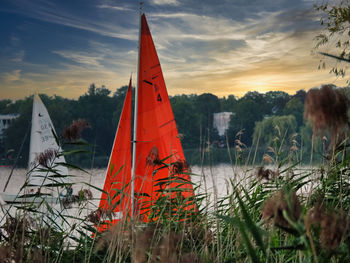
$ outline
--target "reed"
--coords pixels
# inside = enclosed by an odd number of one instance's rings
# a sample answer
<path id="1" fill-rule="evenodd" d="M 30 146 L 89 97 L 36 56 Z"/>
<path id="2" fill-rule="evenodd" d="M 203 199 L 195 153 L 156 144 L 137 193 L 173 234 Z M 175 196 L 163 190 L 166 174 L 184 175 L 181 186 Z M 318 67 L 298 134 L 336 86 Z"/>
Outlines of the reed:
<path id="1" fill-rule="evenodd" d="M 0 247 L 0 262 L 150 262 L 331 262 L 350 262 L 350 189 L 349 144 L 347 124 L 343 115 L 332 121 L 323 121 L 322 125 L 314 128 L 331 133 L 339 133 L 330 137 L 332 141 L 328 148 L 324 145 L 324 162 L 317 167 L 309 167 L 300 166 L 302 152 L 302 137 L 294 135 L 290 138 L 280 133 L 266 152 L 259 165 L 254 168 L 246 167 L 242 175 L 238 176 L 236 166 L 249 164 L 249 154 L 243 155 L 243 147 L 237 134 L 235 152 L 227 154 L 233 168 L 232 180 L 227 181 L 226 193 L 217 194 L 215 173 L 209 175 L 215 190 L 212 194 L 204 174 L 198 175 L 190 173 L 187 163 L 181 162 L 168 163 L 164 160 L 156 160 L 154 175 L 160 169 L 168 169 L 170 177 L 159 179 L 155 182 L 162 186 L 156 194 L 157 198 L 144 205 L 140 215 L 147 216 L 147 222 L 129 218 L 120 221 L 103 232 L 98 232 L 96 227 L 110 217 L 113 211 L 86 211 L 91 207 L 92 195 L 88 188 L 95 187 L 89 184 L 64 204 L 61 210 L 44 201 L 39 205 L 19 206 L 15 214 L 8 212 L 2 220 Z M 44 156 L 50 159 L 61 154 L 80 154 L 79 150 L 73 149 L 68 152 L 58 153 L 48 153 L 40 157 L 48 172 L 54 170 Z M 307 115 L 312 121 L 332 117 L 331 110 L 324 111 L 323 118 L 316 109 L 307 109 Z M 178 175 L 186 172 L 193 176 L 203 176 L 205 187 L 188 182 Z M 205 147 L 201 144 L 201 159 L 211 158 L 210 142 Z M 195 195 L 186 197 L 182 195 L 185 186 L 190 184 L 194 189 Z M 327 88 L 319 93 L 311 92 L 311 101 L 317 101 L 317 96 L 325 96 L 323 92 L 332 92 Z M 258 143 L 253 150 L 253 162 L 257 161 Z M 57 190 L 60 186 L 53 176 L 51 186 Z M 339 101 L 341 105 L 334 103 L 338 108 L 348 104 L 343 101 Z M 70 214 L 71 207 L 75 207 L 78 214 Z M 77 139 L 72 132 L 65 138 Z M 316 107 L 312 102 L 306 102 L 307 107 Z M 69 163 L 70 168 L 80 169 Z M 78 140 L 77 147 L 82 145 Z"/>

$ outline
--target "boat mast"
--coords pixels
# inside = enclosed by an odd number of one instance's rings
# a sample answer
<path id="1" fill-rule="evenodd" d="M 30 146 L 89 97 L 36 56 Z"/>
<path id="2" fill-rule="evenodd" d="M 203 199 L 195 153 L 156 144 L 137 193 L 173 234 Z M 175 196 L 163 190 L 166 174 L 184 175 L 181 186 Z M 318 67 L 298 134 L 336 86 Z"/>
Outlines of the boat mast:
<path id="1" fill-rule="evenodd" d="M 134 204 L 135 196 L 134 198 L 135 186 L 135 175 L 136 153 L 136 146 L 137 140 L 136 142 L 137 134 L 137 123 L 138 103 L 138 99 L 139 81 L 139 77 L 140 55 L 140 50 L 141 30 L 141 26 L 142 6 L 143 2 L 141 1 L 140 0 L 139 7 L 139 26 L 138 47 L 138 53 L 137 74 L 137 83 L 135 93 L 135 97 L 134 116 L 134 120 L 133 143 L 132 161 L 131 180 L 131 219 L 133 219 L 134 215 Z"/>

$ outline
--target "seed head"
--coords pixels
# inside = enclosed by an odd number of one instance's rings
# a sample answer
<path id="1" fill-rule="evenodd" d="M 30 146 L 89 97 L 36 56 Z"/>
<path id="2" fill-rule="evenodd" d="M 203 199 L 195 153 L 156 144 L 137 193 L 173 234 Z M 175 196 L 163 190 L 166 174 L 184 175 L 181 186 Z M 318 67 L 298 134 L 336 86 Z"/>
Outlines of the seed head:
<path id="1" fill-rule="evenodd" d="M 283 211 L 286 211 L 291 219 L 295 221 L 299 219 L 301 212 L 301 206 L 295 191 L 291 191 L 288 193 L 282 190 L 280 190 L 271 197 L 266 202 L 262 210 L 262 218 L 267 220 L 269 219 L 273 219 L 275 226 L 286 228 L 290 228 L 290 225 L 283 215 Z"/>
<path id="2" fill-rule="evenodd" d="M 320 242 L 322 247 L 328 250 L 333 250 L 337 248 L 342 240 L 349 236 L 349 232 L 350 222 L 348 217 L 343 210 L 331 211 L 325 211 L 324 207 L 318 203 L 316 203 L 315 207 L 309 210 L 305 218 L 305 227 L 309 233 L 312 227 L 320 227 Z"/>
<path id="3" fill-rule="evenodd" d="M 183 172 L 187 172 L 189 168 L 189 166 L 187 162 L 184 160 L 181 159 L 177 160 L 177 161 L 173 163 L 172 168 L 172 173 L 175 174 L 182 174 Z"/>
<path id="4" fill-rule="evenodd" d="M 66 127 L 62 134 L 62 138 L 67 140 L 71 142 L 77 141 L 81 136 L 82 131 L 86 128 L 91 128 L 90 124 L 85 120 L 83 119 L 79 119 L 74 121 L 73 121 L 71 125 L 68 127 Z"/>
<path id="5" fill-rule="evenodd" d="M 325 85 L 318 89 L 313 89 L 309 90 L 306 97 L 304 114 L 304 118 L 310 120 L 313 126 L 314 134 L 319 134 L 323 132 L 329 132 L 333 139 L 333 143 L 337 143 L 334 140 L 337 134 L 343 133 L 344 128 L 348 128 L 348 118 L 347 113 L 350 102 L 346 96 L 341 90 L 334 87 L 330 85 Z"/>
<path id="6" fill-rule="evenodd" d="M 263 161 L 267 163 L 272 163 L 273 162 L 273 158 L 268 154 L 264 154 L 263 157 Z"/>
<path id="7" fill-rule="evenodd" d="M 349 223 L 343 210 L 339 210 L 341 211 L 337 211 L 337 213 L 333 212 L 326 213 L 323 217 L 321 223 L 321 230 L 320 237 L 321 245 L 325 248 L 330 249 L 328 250 L 333 250 L 338 247 L 343 237 L 348 231 Z"/>
<path id="8" fill-rule="evenodd" d="M 42 166 L 47 168 L 51 166 L 54 160 L 58 157 L 59 153 L 57 149 L 48 149 L 38 155 L 36 158 L 36 162 L 40 164 Z"/>
<path id="9" fill-rule="evenodd" d="M 274 171 L 270 169 L 266 169 L 262 166 L 263 167 L 259 167 L 257 171 L 257 176 L 260 180 L 264 179 L 267 180 L 272 179 L 277 177 L 279 173 L 277 172 L 279 171 Z"/>
<path id="10" fill-rule="evenodd" d="M 160 165 L 161 163 L 160 159 L 159 158 L 159 152 L 157 147 L 153 146 L 148 155 L 146 158 L 146 164 L 149 165 L 154 165 L 152 166 Z"/>

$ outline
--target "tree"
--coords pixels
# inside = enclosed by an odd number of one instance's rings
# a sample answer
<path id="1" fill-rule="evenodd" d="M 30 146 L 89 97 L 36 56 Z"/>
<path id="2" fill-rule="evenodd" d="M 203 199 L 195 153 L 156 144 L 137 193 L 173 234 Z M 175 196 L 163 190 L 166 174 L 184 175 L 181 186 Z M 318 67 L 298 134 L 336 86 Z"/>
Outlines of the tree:
<path id="1" fill-rule="evenodd" d="M 113 112 L 112 122 L 116 125 L 118 124 L 122 110 L 124 103 L 125 97 L 128 89 L 128 85 L 126 85 L 121 87 L 115 91 L 112 98 Z M 132 103 L 134 103 L 134 96 L 132 96 Z M 132 91 L 134 95 L 134 87 L 132 90 Z M 133 109 L 132 107 L 132 111 L 133 113 Z"/>
<path id="2" fill-rule="evenodd" d="M 208 134 L 211 142 L 218 139 L 217 136 L 217 132 L 214 131 L 213 126 L 213 113 L 216 113 L 221 111 L 220 102 L 217 96 L 214 95 L 209 93 L 205 93 L 196 97 L 195 104 L 195 109 L 198 113 L 199 121 L 199 129 L 198 129 L 201 133 L 203 142 L 208 140 Z"/>
<path id="3" fill-rule="evenodd" d="M 302 90 L 299 90 L 292 96 L 297 98 L 304 104 L 306 98 L 306 94 L 307 94 L 305 90 L 301 89 Z"/>
<path id="4" fill-rule="evenodd" d="M 290 98 L 290 96 L 288 93 L 281 91 L 270 91 L 265 94 L 265 99 L 267 108 L 267 112 L 268 110 L 270 115 L 271 114 L 281 115 L 286 104 Z"/>
<path id="5" fill-rule="evenodd" d="M 230 127 L 228 132 L 230 145 L 231 143 L 231 146 L 235 139 L 235 135 L 241 130 L 243 130 L 243 133 L 241 137 L 241 142 L 248 146 L 250 146 L 252 142 L 252 137 L 255 125 L 255 122 L 259 121 L 263 119 L 265 115 L 270 113 L 266 104 L 265 98 L 263 94 L 256 92 L 247 92 L 245 96 L 239 99 L 237 103 L 234 111 L 234 115 L 231 116 Z"/>
<path id="6" fill-rule="evenodd" d="M 341 0 L 337 6 L 332 2 L 319 5 L 315 5 L 315 9 L 321 13 L 320 23 L 323 28 L 323 32 L 316 37 L 317 42 L 315 48 L 320 54 L 333 58 L 341 62 L 350 62 L 350 53 L 349 49 L 350 43 L 349 39 L 350 33 L 350 29 L 349 25 L 350 19 L 350 15 L 349 0 Z M 337 76 L 344 77 L 346 73 L 344 68 L 341 64 L 337 64 L 330 70 Z M 323 52 L 322 47 L 326 47 L 326 50 L 331 49 L 335 51 L 330 54 L 327 52 Z M 325 63 L 322 59 L 320 67 L 325 67 Z"/>
<path id="7" fill-rule="evenodd" d="M 182 143 L 183 148 L 194 148 L 199 146 L 200 140 L 199 113 L 196 109 L 194 101 L 197 98 L 194 96 L 178 95 L 180 96 L 170 97 L 171 104 L 179 133 L 183 134 Z"/>
<path id="8" fill-rule="evenodd" d="M 78 109 L 76 109 L 78 117 L 88 121 L 91 126 L 91 129 L 86 129 L 83 133 L 83 138 L 97 147 L 92 150 L 97 151 L 93 154 L 97 156 L 104 156 L 107 163 L 112 146 L 116 129 L 118 123 L 113 121 L 113 116 L 116 106 L 114 103 L 113 98 L 109 96 L 110 92 L 108 89 L 103 86 L 98 88 L 93 84 L 91 84 L 87 93 L 82 96 L 80 96 L 77 102 Z M 106 165 L 103 162 L 98 165 Z"/>
<path id="9" fill-rule="evenodd" d="M 198 96 L 197 97 L 195 104 L 196 104 L 196 108 L 200 115 L 201 123 L 204 128 L 211 128 L 213 124 L 213 113 L 219 112 L 221 111 L 220 107 L 220 103 L 218 97 L 212 94 L 208 93 L 205 93 Z"/>
<path id="10" fill-rule="evenodd" d="M 11 105 L 11 100 L 7 99 L 3 99 L 5 100 L 0 100 L 0 114 L 6 114 L 9 112 L 6 112 L 7 107 L 10 103 Z"/>
<path id="11" fill-rule="evenodd" d="M 237 98 L 233 95 L 229 95 L 226 100 L 226 97 L 219 99 L 220 100 L 221 110 L 225 112 L 233 112 L 237 102 Z"/>
<path id="12" fill-rule="evenodd" d="M 29 148 L 30 136 L 30 128 L 32 112 L 33 96 L 29 96 L 22 100 L 19 100 L 14 103 L 10 105 L 12 112 L 16 112 L 20 114 L 19 118 L 15 119 L 11 124 L 8 129 L 4 130 L 4 152 L 13 151 L 12 157 L 15 158 L 19 153 L 19 159 L 17 164 L 22 167 L 26 167 L 28 163 Z M 23 142 L 23 147 L 21 153 L 19 151 Z M 13 160 L 13 165 L 15 160 Z"/>
<path id="13" fill-rule="evenodd" d="M 303 118 L 304 106 L 303 102 L 297 97 L 293 97 L 287 102 L 284 109 L 283 110 L 284 115 L 292 115 L 295 117 L 297 124 L 297 128 L 303 125 Z"/>
<path id="14" fill-rule="evenodd" d="M 273 142 L 276 137 L 287 140 L 295 133 L 297 129 L 297 125 L 295 117 L 292 114 L 287 116 L 273 116 L 265 118 L 261 121 L 256 123 L 254 128 L 253 141 L 255 145 L 259 140 L 259 145 L 264 146 L 271 146 Z"/>

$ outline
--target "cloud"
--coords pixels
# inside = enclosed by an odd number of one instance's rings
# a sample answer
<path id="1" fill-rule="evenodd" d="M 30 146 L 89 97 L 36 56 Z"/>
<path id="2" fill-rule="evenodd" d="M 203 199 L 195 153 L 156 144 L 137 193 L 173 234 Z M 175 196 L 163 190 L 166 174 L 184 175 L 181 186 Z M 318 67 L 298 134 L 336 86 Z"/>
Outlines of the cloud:
<path id="1" fill-rule="evenodd" d="M 171 5 L 178 6 L 180 4 L 178 0 L 151 0 L 151 4 L 152 3 L 156 5 Z"/>
<path id="2" fill-rule="evenodd" d="M 121 6 L 115 6 L 104 4 L 97 6 L 99 8 L 106 9 L 110 9 L 120 11 L 135 11 L 127 7 Z"/>
<path id="3" fill-rule="evenodd" d="M 109 23 L 101 19 L 92 19 L 87 14 L 83 15 L 78 15 L 74 12 L 66 10 L 65 8 L 53 2 L 36 0 L 32 1 L 15 0 L 11 1 L 19 8 L 8 11 L 19 14 L 46 22 L 62 25 L 74 28 L 89 31 L 104 36 L 129 40 L 137 40 L 137 35 L 136 30 L 126 28 L 114 23 Z M 101 6 L 103 6 L 107 8 L 106 4 Z"/>
<path id="4" fill-rule="evenodd" d="M 136 68 L 137 51 L 136 47 L 121 47 L 117 46 L 112 43 L 109 44 L 95 40 L 88 41 L 88 47 L 83 51 L 75 49 L 57 50 L 52 52 L 68 60 L 65 65 L 73 64 L 72 65 L 79 64 L 79 66 L 88 69 L 93 69 L 97 71 L 127 71 L 128 73 Z"/>
<path id="5" fill-rule="evenodd" d="M 63 51 L 53 51 L 53 53 L 57 54 L 65 58 L 77 63 L 87 66 L 98 67 L 96 66 L 100 65 L 100 61 L 104 58 L 103 57 L 102 55 L 95 54 L 88 52 L 71 51 L 67 51 L 61 50 Z"/>
<path id="6" fill-rule="evenodd" d="M 21 70 L 13 70 L 13 71 L 8 73 L 4 73 L 2 77 L 5 82 L 12 82 L 20 80 L 21 74 Z"/>
<path id="7" fill-rule="evenodd" d="M 16 63 L 22 62 L 24 58 L 25 54 L 25 51 L 23 50 L 20 50 L 16 51 L 13 55 L 12 61 Z"/>
<path id="8" fill-rule="evenodd" d="M 313 12 L 294 9 L 295 10 L 268 12 L 264 11 L 242 21 L 233 21 L 227 17 L 215 16 L 201 16 L 182 12 L 169 14 L 163 13 L 151 14 L 154 23 L 149 23 L 155 39 L 160 42 L 162 48 L 158 51 L 161 62 L 165 61 L 165 76 L 170 90 L 177 93 L 210 92 L 221 96 L 230 93 L 241 96 L 248 91 L 255 89 L 262 92 L 270 90 L 283 90 L 290 92 L 303 88 L 307 89 L 330 78 L 326 72 L 317 71 L 318 59 L 311 56 L 311 49 L 313 45 L 313 39 L 317 31 Z M 304 19 L 304 23 L 293 22 L 292 17 L 298 17 Z M 177 57 L 177 61 L 168 60 L 167 57 Z M 158 34 L 165 37 L 156 39 Z M 180 62 L 182 57 L 185 62 Z M 190 90 L 185 89 L 190 86 Z"/>
<path id="9" fill-rule="evenodd" d="M 154 5 L 147 14 L 149 24 L 167 84 L 169 94 L 211 92 L 220 96 L 231 94 L 242 96 L 249 90 L 265 91 L 282 89 L 289 92 L 302 88 L 306 89 L 332 79 L 325 71 L 317 71 L 318 59 L 310 55 L 317 24 L 314 13 L 309 9 L 300 8 L 295 2 L 266 0 L 262 1 L 254 0 L 250 1 L 238 0 L 234 5 L 222 0 L 215 4 L 211 1 L 206 1 L 197 8 L 199 1 L 181 1 L 161 1 L 153 0 Z M 17 75 L 21 83 L 15 81 L 12 86 L 20 90 L 24 87 L 36 86 L 53 95 L 55 88 L 57 94 L 76 98 L 84 92 L 92 82 L 114 90 L 127 83 L 131 71 L 136 73 L 137 57 L 136 41 L 138 36 L 137 8 L 129 8 L 129 3 L 114 5 L 88 2 L 87 6 L 94 8 L 97 13 L 74 12 L 59 2 L 13 0 L 18 4 L 22 4 L 24 8 L 16 11 L 31 17 L 52 23 L 97 33 L 89 38 L 80 46 L 67 45 L 48 51 L 60 56 L 61 63 L 53 65 L 30 65 Z M 6 76 L 15 80 L 15 70 Z M 77 30 L 76 38 L 82 37 Z M 291 7 L 283 8 L 288 2 Z M 123 39 L 109 39 L 101 36 Z M 18 51 L 18 62 L 21 57 Z"/>

